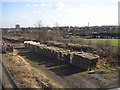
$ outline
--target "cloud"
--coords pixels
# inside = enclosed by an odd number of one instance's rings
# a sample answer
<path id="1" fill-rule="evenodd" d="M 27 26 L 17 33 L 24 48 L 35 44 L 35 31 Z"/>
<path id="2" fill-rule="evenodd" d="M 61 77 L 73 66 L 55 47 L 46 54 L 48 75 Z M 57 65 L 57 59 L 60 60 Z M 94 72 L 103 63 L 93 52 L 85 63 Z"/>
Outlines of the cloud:
<path id="1" fill-rule="evenodd" d="M 18 17 L 25 21 L 29 22 L 30 24 L 31 21 L 28 16 L 23 15 L 19 15 Z"/>
<path id="2" fill-rule="evenodd" d="M 28 4 L 25 6 L 30 7 L 46 7 L 53 6 L 53 3 L 43 3 L 41 4 Z"/>
<path id="3" fill-rule="evenodd" d="M 43 7 L 47 5 L 43 3 L 43 4 L 40 5 L 43 6 Z"/>
<path id="4" fill-rule="evenodd" d="M 31 4 L 28 4 L 25 6 L 30 7 L 31 7 Z"/>
<path id="5" fill-rule="evenodd" d="M 33 14 L 37 14 L 38 15 L 42 13 L 41 11 L 34 11 Z"/>
<path id="6" fill-rule="evenodd" d="M 59 17 L 62 15 L 59 13 L 55 13 L 56 16 Z"/>
<path id="7" fill-rule="evenodd" d="M 44 3 L 40 5 L 44 7 L 46 6 L 49 7 L 49 6 L 53 6 L 55 4 L 51 3 Z"/>
<path id="8" fill-rule="evenodd" d="M 17 17 L 22 18 L 26 18 L 26 16 L 24 15 L 20 15 Z"/>
<path id="9" fill-rule="evenodd" d="M 80 10 L 76 8 L 69 8 L 71 9 L 67 9 L 66 12 L 66 13 L 71 14 L 79 14 L 80 12 Z"/>
<path id="10" fill-rule="evenodd" d="M 62 10 L 68 7 L 69 7 L 69 6 L 63 3 L 42 3 L 40 4 L 27 4 L 26 7 L 51 7 L 53 9 L 58 10 Z"/>
<path id="11" fill-rule="evenodd" d="M 25 6 L 30 7 L 37 7 L 41 5 L 39 4 L 28 4 Z"/>
<path id="12" fill-rule="evenodd" d="M 53 6 L 53 3 L 48 3 L 48 6 Z"/>
<path id="13" fill-rule="evenodd" d="M 62 3 L 59 3 L 55 4 L 53 9 L 60 10 L 62 10 L 68 7 L 68 5 Z"/>

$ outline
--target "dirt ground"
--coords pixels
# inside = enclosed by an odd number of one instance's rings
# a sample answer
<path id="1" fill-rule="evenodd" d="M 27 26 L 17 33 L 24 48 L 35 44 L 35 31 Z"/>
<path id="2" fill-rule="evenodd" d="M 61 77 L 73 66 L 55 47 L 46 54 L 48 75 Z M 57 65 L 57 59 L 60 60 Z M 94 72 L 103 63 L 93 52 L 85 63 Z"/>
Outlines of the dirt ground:
<path id="1" fill-rule="evenodd" d="M 106 79 L 100 74 L 95 74 L 97 73 L 92 74 L 88 74 L 88 72 L 74 66 L 70 65 L 67 64 L 60 61 L 55 60 L 45 57 L 41 55 L 37 55 L 33 53 L 27 49 L 25 48 L 23 44 L 17 43 L 19 44 L 13 44 L 13 45 L 15 49 L 14 53 L 4 54 L 3 57 L 3 61 L 6 66 L 6 67 L 11 73 L 11 74 L 17 83 L 18 82 L 25 87 L 34 88 L 42 88 L 41 82 L 48 85 L 49 86 L 55 88 L 98 88 L 105 85 L 112 83 L 113 81 Z M 111 77 L 116 80 L 117 76 L 118 75 Z"/>
<path id="2" fill-rule="evenodd" d="M 10 53 L 8 54 L 4 54 L 3 56 L 3 60 L 2 60 L 5 65 L 7 69 L 10 73 L 14 79 L 15 81 L 16 82 L 20 84 L 19 86 L 21 87 L 30 88 L 43 88 L 43 84 L 45 85 L 49 85 L 47 86 L 51 87 L 55 88 L 59 86 L 61 88 L 65 88 L 57 82 L 53 80 L 48 77 L 47 77 L 43 74 L 39 72 L 39 71 L 32 67 L 31 66 L 28 62 L 24 60 L 21 56 L 17 55 L 17 53 Z"/>

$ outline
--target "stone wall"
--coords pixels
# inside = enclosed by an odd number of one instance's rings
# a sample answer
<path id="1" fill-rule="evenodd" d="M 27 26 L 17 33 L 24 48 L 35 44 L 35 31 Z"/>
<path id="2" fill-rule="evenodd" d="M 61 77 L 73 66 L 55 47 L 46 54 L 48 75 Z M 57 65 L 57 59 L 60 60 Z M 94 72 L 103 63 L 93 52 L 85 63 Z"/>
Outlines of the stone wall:
<path id="1" fill-rule="evenodd" d="M 89 53 L 82 52 L 72 51 L 68 50 L 70 49 L 65 49 L 57 47 L 52 46 L 48 46 L 44 44 L 42 44 L 35 42 L 29 41 L 25 41 L 27 42 L 24 42 L 25 47 L 29 49 L 33 52 L 40 55 L 44 55 L 46 57 L 52 58 L 56 60 L 59 60 L 65 62 L 69 64 L 71 64 L 75 66 L 79 67 L 85 70 L 87 70 L 95 67 L 97 62 L 99 58 L 99 57 L 100 56 Z"/>

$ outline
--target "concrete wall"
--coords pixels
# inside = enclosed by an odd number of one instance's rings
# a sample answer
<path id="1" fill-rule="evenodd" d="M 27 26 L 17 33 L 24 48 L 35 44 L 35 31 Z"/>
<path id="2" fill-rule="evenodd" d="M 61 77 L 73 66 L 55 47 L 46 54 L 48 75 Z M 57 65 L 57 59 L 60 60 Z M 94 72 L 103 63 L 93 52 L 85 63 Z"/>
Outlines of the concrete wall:
<path id="1" fill-rule="evenodd" d="M 83 56 L 75 54 L 73 54 L 72 63 L 72 64 L 85 70 L 89 69 L 89 65 L 90 61 L 88 58 L 84 58 Z"/>
<path id="2" fill-rule="evenodd" d="M 93 68 L 95 67 L 97 62 L 99 58 L 99 57 L 98 55 L 94 55 L 90 53 L 78 52 L 73 52 L 69 50 L 65 50 L 61 48 L 51 46 L 47 46 L 47 45 L 34 42 L 25 42 L 24 44 L 26 48 L 30 49 L 31 51 L 39 55 L 44 55 L 46 57 L 52 58 L 56 60 L 59 60 L 65 62 L 69 64 L 71 64 L 75 66 L 79 67 L 85 70 L 88 70 L 89 68 Z"/>

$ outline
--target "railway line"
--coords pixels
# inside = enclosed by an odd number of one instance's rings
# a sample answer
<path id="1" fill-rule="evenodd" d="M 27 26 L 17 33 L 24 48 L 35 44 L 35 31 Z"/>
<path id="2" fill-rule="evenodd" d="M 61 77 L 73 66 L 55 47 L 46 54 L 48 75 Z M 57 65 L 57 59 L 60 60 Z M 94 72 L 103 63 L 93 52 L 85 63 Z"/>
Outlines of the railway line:
<path id="1" fill-rule="evenodd" d="M 18 87 L 13 79 L 10 74 L 6 69 L 3 63 L 1 61 L 2 69 L 2 81 L 1 79 L 2 83 L 1 82 L 2 86 L 2 89 L 4 90 L 12 88 L 18 90 Z"/>

